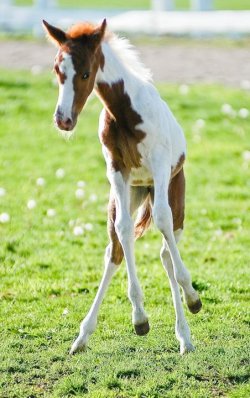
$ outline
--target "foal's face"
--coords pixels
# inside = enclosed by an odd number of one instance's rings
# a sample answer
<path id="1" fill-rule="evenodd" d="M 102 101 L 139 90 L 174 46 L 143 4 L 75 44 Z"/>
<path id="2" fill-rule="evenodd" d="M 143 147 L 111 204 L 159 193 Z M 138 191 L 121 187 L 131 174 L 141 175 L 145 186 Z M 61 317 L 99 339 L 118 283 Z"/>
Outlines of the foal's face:
<path id="1" fill-rule="evenodd" d="M 59 87 L 59 96 L 54 116 L 54 120 L 56 124 L 60 129 L 69 131 L 73 129 L 77 122 L 77 118 L 93 88 L 98 67 L 99 66 L 95 58 L 95 54 L 92 54 L 90 50 L 79 43 L 73 43 L 75 42 L 62 46 L 59 50 L 55 60 L 54 70 L 57 76 Z"/>
<path id="2" fill-rule="evenodd" d="M 78 25 L 70 31 L 66 33 L 50 25 L 44 21 L 44 25 L 50 37 L 55 41 L 59 48 L 55 59 L 54 70 L 57 76 L 59 87 L 59 95 L 54 117 L 54 121 L 58 128 L 62 130 L 71 131 L 75 126 L 77 122 L 77 118 L 94 87 L 96 74 L 102 63 L 102 56 L 100 44 L 105 31 L 106 21 L 100 26 L 96 28 L 89 25 Z"/>

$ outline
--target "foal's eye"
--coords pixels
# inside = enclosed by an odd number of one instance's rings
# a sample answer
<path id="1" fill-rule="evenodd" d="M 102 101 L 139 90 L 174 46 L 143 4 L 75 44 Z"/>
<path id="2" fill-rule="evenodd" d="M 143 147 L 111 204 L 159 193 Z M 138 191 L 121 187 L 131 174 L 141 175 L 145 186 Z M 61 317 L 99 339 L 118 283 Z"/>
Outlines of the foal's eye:
<path id="1" fill-rule="evenodd" d="M 82 79 L 85 80 L 89 78 L 89 72 L 85 72 L 82 76 Z"/>

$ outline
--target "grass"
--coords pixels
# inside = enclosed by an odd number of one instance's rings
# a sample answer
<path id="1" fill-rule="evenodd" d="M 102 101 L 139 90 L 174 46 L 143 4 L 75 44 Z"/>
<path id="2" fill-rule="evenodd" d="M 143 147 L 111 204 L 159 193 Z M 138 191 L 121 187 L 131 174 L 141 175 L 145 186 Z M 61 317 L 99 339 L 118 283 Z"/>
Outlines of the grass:
<path id="1" fill-rule="evenodd" d="M 92 0 L 90 5 L 89 1 L 83 0 L 71 0 L 73 1 L 65 0 L 58 0 L 58 5 L 65 7 L 69 7 L 76 6 L 74 7 L 97 8 L 118 8 L 147 9 L 151 7 L 151 0 L 138 0 L 134 1 L 132 0 L 128 0 L 125 2 L 122 0 L 109 0 L 104 4 L 102 0 Z M 242 10 L 246 9 L 250 9 L 249 0 L 214 0 L 214 8 L 220 10 L 227 9 Z M 176 9 L 190 9 L 190 0 L 172 0 L 175 5 Z M 31 5 L 33 0 L 15 0 L 15 4 L 20 5 Z"/>
<path id="2" fill-rule="evenodd" d="M 145 306 L 150 318 L 151 330 L 148 336 L 142 338 L 135 336 L 130 319 L 131 309 L 126 294 L 127 282 L 124 263 L 114 279 L 101 309 L 98 329 L 91 339 L 87 353 L 69 357 L 68 350 L 78 332 L 79 322 L 87 311 L 95 295 L 102 272 L 104 247 L 107 243 L 106 228 L 106 207 L 109 187 L 105 175 L 105 166 L 96 132 L 100 104 L 94 99 L 90 100 L 80 120 L 75 137 L 67 143 L 56 132 L 51 121 L 58 90 L 52 83 L 52 75 L 45 73 L 34 77 L 28 72 L 13 72 L 2 70 L 0 81 L 1 98 L 0 155 L 0 185 L 6 189 L 6 195 L 0 198 L 0 213 L 7 212 L 11 218 L 10 223 L 0 224 L 0 267 L 1 329 L 0 398 L 76 397 L 107 398 L 140 398 L 177 397 L 203 398 L 216 397 L 244 398 L 250 395 L 249 380 L 249 286 L 250 204 L 249 200 L 250 176 L 247 154 L 250 149 L 249 130 L 249 118 L 243 119 L 236 115 L 226 116 L 221 113 L 221 106 L 228 102 L 236 111 L 250 104 L 250 92 L 214 86 L 191 86 L 187 95 L 181 95 L 177 86 L 162 84 L 159 88 L 185 129 L 188 143 L 186 231 L 180 247 L 184 260 L 192 274 L 194 283 L 202 298 L 204 307 L 198 316 L 187 314 L 197 351 L 180 358 L 178 344 L 174 336 L 174 314 L 168 282 L 159 260 L 160 236 L 154 228 L 136 244 L 138 271 L 145 297 Z M 74 236 L 68 220 L 77 220 L 78 225 L 91 224 L 95 227 L 81 236 Z M 74 197 L 78 180 L 86 181 L 84 201 L 79 201 Z M 65 177 L 59 180 L 54 175 L 58 168 L 65 169 Z M 28 199 L 36 199 L 37 207 L 32 210 L 27 209 Z M 43 187 L 38 187 L 35 180 L 42 176 L 47 184 Z M 47 216 L 48 207 L 57 210 L 53 219 Z M 97 194 L 97 202 L 89 200 L 92 194 Z"/>

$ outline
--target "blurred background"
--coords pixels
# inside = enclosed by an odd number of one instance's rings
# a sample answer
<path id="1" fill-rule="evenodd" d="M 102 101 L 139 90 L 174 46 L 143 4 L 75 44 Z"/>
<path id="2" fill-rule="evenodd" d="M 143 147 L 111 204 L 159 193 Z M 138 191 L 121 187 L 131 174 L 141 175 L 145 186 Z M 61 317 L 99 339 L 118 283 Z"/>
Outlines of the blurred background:
<path id="1" fill-rule="evenodd" d="M 249 80 L 250 60 L 249 54 L 250 20 L 250 0 L 129 0 L 125 2 L 121 0 L 106 1 L 94 0 L 92 2 L 81 0 L 0 0 L 0 30 L 1 44 L 0 67 L 15 68 L 32 68 L 36 72 L 50 67 L 54 52 L 52 47 L 40 42 L 44 35 L 41 23 L 42 18 L 65 29 L 75 21 L 87 21 L 98 22 L 106 16 L 109 28 L 114 31 L 130 37 L 138 45 L 143 61 L 152 69 L 155 81 L 167 81 L 181 83 L 190 83 L 198 81 L 209 82 L 218 82 L 235 86 L 250 86 Z"/>

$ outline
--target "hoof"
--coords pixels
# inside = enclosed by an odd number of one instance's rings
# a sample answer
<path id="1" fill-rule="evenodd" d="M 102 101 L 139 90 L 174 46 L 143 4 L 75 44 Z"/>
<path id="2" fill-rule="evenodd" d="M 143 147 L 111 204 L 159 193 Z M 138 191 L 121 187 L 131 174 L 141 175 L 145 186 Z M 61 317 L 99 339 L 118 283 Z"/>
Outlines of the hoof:
<path id="1" fill-rule="evenodd" d="M 150 329 L 150 327 L 148 321 L 144 322 L 146 323 L 134 325 L 134 328 L 137 335 L 142 336 L 148 334 L 148 333 Z"/>
<path id="2" fill-rule="evenodd" d="M 69 354 L 72 355 L 76 354 L 77 352 L 81 352 L 86 351 L 87 347 L 85 342 L 84 344 L 81 340 L 77 339 L 76 339 L 71 348 Z"/>
<path id="3" fill-rule="evenodd" d="M 202 307 L 202 303 L 200 299 L 197 300 L 197 301 L 191 304 L 187 304 L 190 312 L 194 314 L 198 313 L 201 309 Z"/>
<path id="4" fill-rule="evenodd" d="M 190 343 L 185 344 L 181 345 L 180 350 L 180 354 L 183 355 L 187 354 L 187 353 L 195 351 L 195 347 Z"/>

